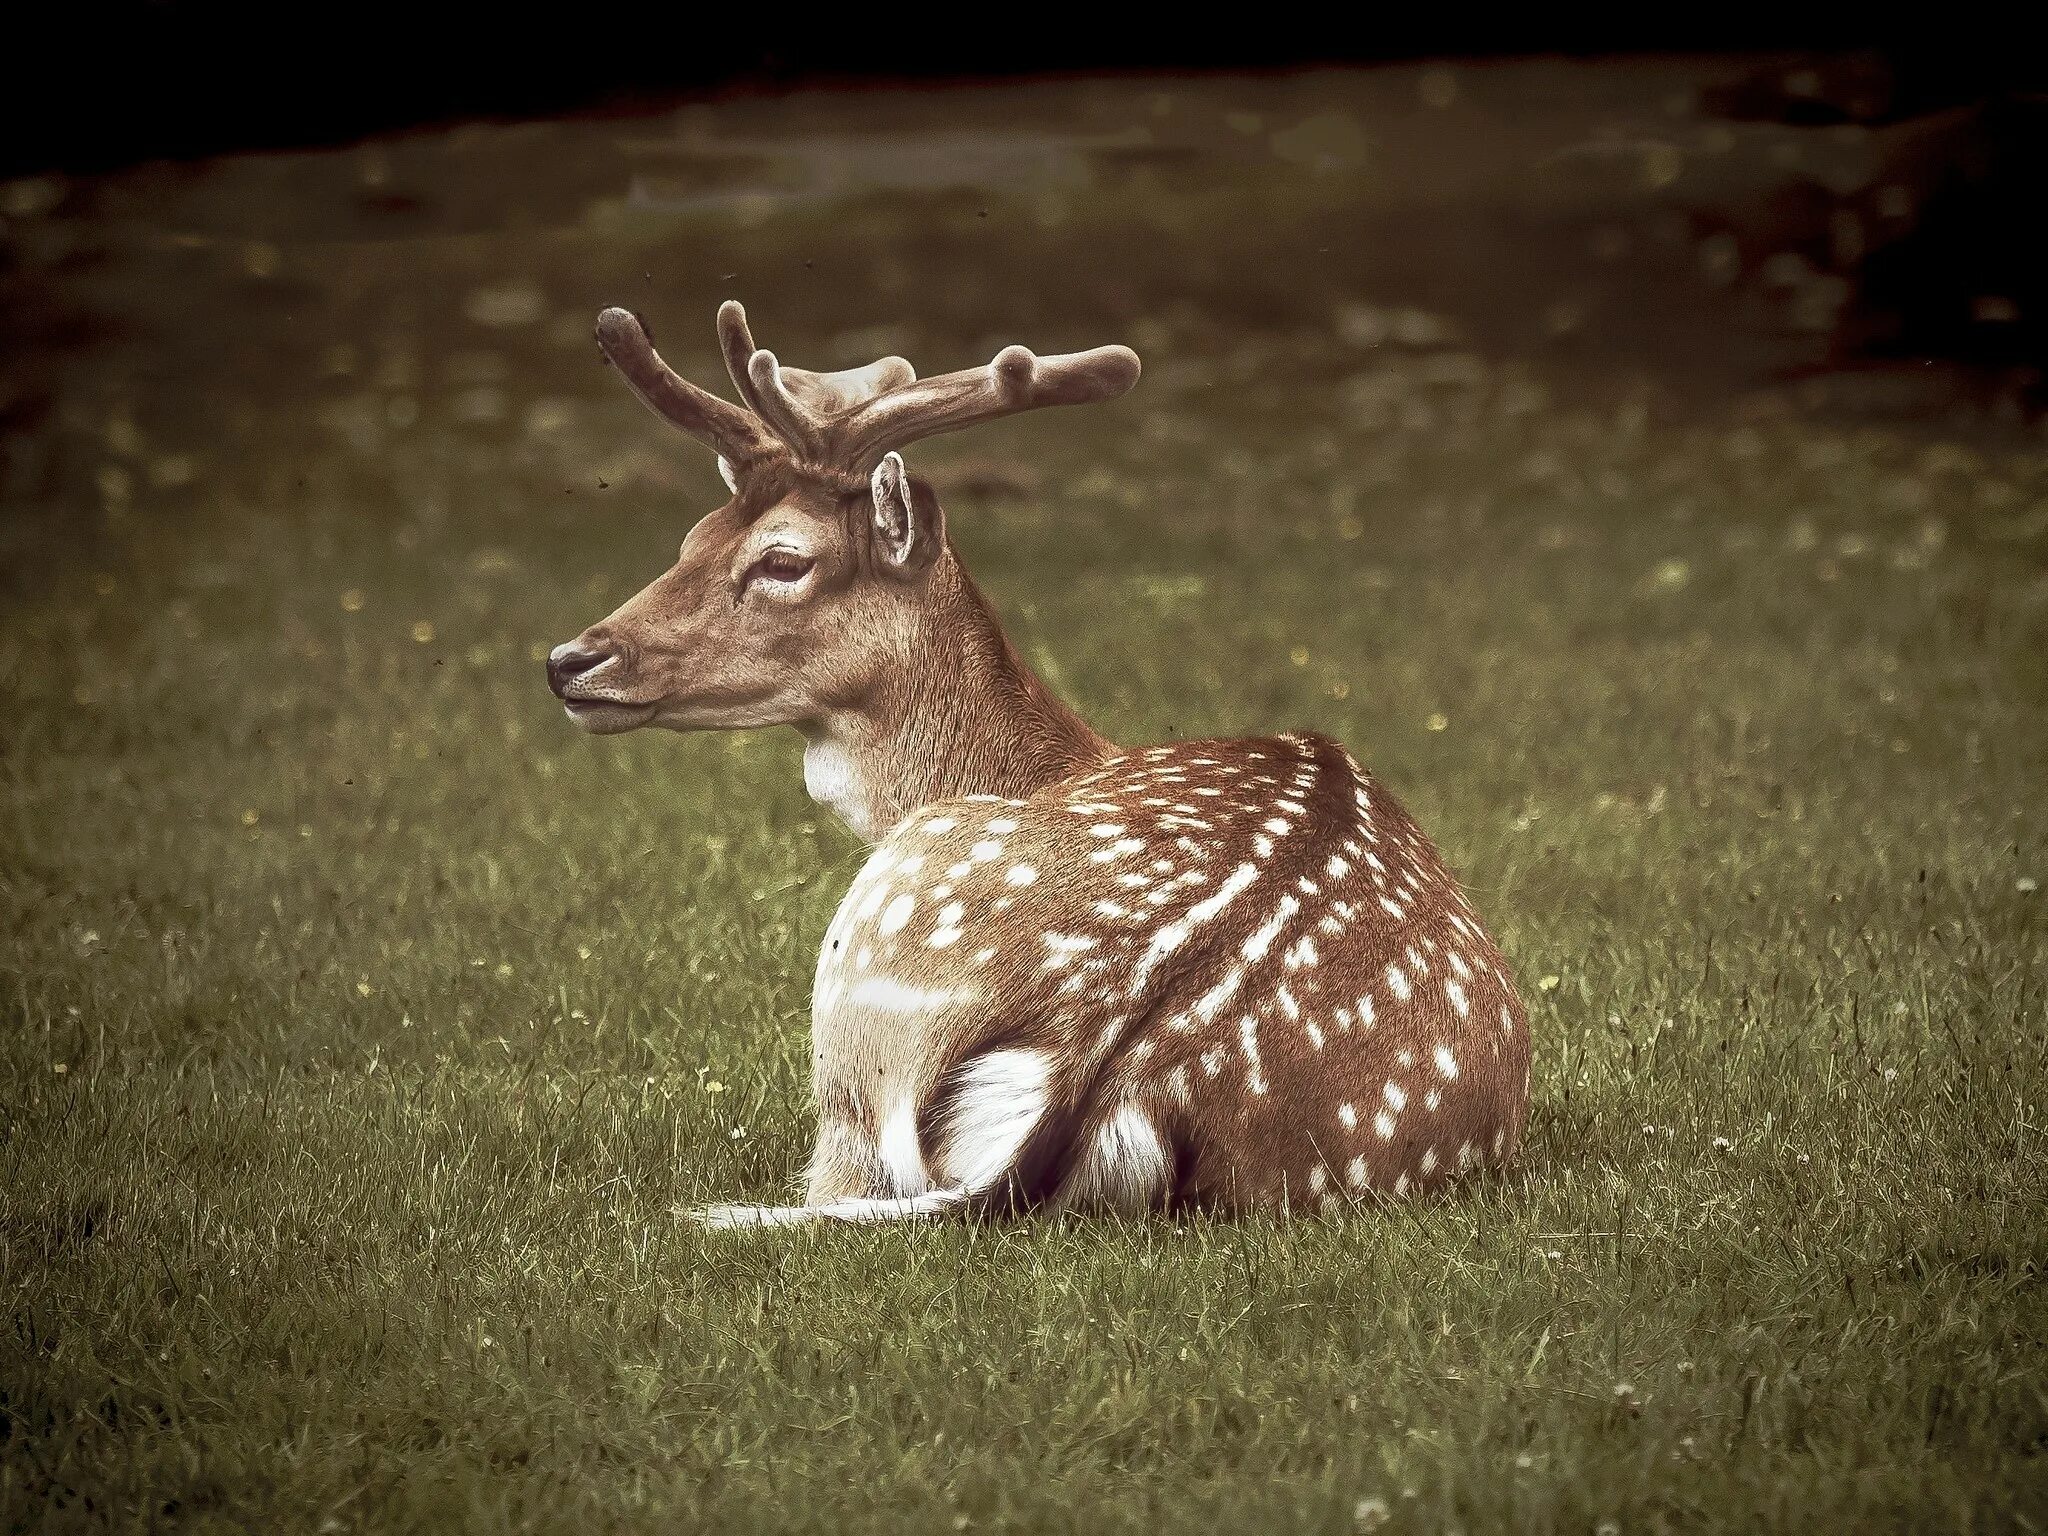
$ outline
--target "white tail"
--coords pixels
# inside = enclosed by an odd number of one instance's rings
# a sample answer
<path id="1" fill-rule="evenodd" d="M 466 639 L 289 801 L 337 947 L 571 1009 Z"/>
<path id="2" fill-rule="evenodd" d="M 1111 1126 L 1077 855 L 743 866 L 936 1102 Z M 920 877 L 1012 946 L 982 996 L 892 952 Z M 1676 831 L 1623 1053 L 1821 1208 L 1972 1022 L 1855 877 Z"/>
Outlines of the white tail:
<path id="1" fill-rule="evenodd" d="M 1513 1154 L 1527 1113 L 1530 1046 L 1523 1011 L 1499 954 L 1427 837 L 1337 743 L 1307 734 L 1117 750 L 1060 703 L 1021 662 L 949 546 L 938 501 L 892 450 L 917 438 L 1025 408 L 1108 398 L 1136 381 L 1137 359 L 1121 347 L 1044 361 L 1008 347 L 986 368 L 920 382 L 900 358 L 837 374 L 803 374 L 754 349 L 738 305 L 726 305 L 719 328 L 743 411 L 669 373 L 634 317 L 607 310 L 599 342 L 645 401 L 720 452 L 735 498 L 695 526 L 674 569 L 550 659 L 550 681 L 575 720 L 593 730 L 794 725 L 807 736 L 806 784 L 877 846 L 840 906 L 821 949 L 813 997 L 814 1083 L 821 1121 L 804 1206 L 723 1206 L 700 1214 L 712 1226 L 903 1220 L 979 1210 L 1069 1206 L 1138 1212 L 1175 1204 L 1288 1208 L 1409 1194 Z"/>

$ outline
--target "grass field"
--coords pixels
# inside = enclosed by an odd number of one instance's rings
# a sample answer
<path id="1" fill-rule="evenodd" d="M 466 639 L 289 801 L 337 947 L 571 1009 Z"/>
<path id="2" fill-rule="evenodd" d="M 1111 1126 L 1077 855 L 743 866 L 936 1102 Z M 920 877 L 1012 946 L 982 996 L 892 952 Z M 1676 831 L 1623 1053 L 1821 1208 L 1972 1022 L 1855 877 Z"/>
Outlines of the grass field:
<path id="1" fill-rule="evenodd" d="M 5 833 L 0 835 L 0 1525 L 321 1530 L 2038 1530 L 2048 1525 L 2048 710 L 2048 465 L 2039 431 L 1960 410 L 1896 421 L 1849 414 L 1812 389 L 1696 387 L 1744 346 L 1740 309 L 1665 304 L 1665 339 L 1729 330 L 1728 348 L 1660 376 L 1591 355 L 1516 340 L 1587 219 L 1663 228 L 1637 182 L 1534 191 L 1478 171 L 1452 211 L 1396 191 L 1373 203 L 1312 80 L 1255 104 L 1280 156 L 1143 161 L 1071 186 L 1058 156 L 1006 183 L 857 186 L 834 201 L 619 200 L 653 124 L 518 128 L 9 192 L 7 295 L 23 344 L 0 486 Z M 1521 976 L 1537 1037 L 1533 1119 L 1521 1169 L 1451 1200 L 1342 1221 L 1198 1220 L 704 1236 L 677 1208 L 784 1191 L 807 1152 L 805 1009 L 813 949 L 861 850 L 802 794 L 794 736 L 585 739 L 547 698 L 538 658 L 659 570 L 717 483 L 591 360 L 588 318 L 624 292 L 708 383 L 712 300 L 746 297 L 764 343 L 820 365 L 900 346 L 925 368 L 961 366 L 1013 336 L 1044 348 L 1128 338 L 1148 356 L 1146 381 L 1120 406 L 1023 420 L 920 449 L 965 555 L 1044 674 L 1122 741 L 1312 726 L 1343 737 L 1446 846 Z M 1415 82 L 1400 71 L 1363 86 L 1355 120 L 1398 147 Z M 1425 261 L 1433 238 L 1525 278 L 1511 303 Z M 1384 269 L 1330 258 L 1320 241 L 1404 231 L 1416 245 Z M 1038 117 L 1103 130 L 1120 97 L 1026 96 Z M 1518 224 L 1572 235 L 1474 255 L 1505 200 Z M 1286 124 L 1339 145 L 1305 169 Z"/>

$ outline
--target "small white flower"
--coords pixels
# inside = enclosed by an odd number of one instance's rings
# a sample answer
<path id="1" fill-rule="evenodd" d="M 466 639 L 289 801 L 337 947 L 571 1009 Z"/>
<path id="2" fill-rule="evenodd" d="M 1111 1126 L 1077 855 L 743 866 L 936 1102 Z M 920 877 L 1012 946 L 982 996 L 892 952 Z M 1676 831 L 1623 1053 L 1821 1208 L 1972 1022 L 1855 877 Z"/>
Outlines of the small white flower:
<path id="1" fill-rule="evenodd" d="M 1357 1530 L 1364 1532 L 1376 1530 L 1387 1523 L 1392 1514 L 1385 1500 L 1377 1497 L 1359 1499 L 1354 1508 L 1354 1525 Z"/>
<path id="2" fill-rule="evenodd" d="M 1888 1083 L 1897 1079 L 1897 1069 L 1890 1067 L 1883 1069 L 1882 1076 L 1883 1080 Z"/>
<path id="3" fill-rule="evenodd" d="M 1718 1135 L 1713 1138 L 1712 1145 L 1717 1152 L 1727 1152 L 1733 1150 L 1733 1142 L 1727 1137 Z"/>
<path id="4" fill-rule="evenodd" d="M 2037 880 L 2031 876 L 2021 876 L 2015 882 L 2015 889 L 2022 894 L 2031 894 L 2036 892 L 2039 888 Z"/>

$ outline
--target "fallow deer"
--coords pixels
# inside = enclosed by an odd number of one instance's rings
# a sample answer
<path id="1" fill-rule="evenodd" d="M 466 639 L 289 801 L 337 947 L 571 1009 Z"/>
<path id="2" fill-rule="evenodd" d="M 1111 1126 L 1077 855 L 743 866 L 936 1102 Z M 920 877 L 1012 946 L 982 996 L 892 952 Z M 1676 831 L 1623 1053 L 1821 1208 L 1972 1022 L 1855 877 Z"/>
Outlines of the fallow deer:
<path id="1" fill-rule="evenodd" d="M 1026 1208 L 1323 1208 L 1428 1191 L 1462 1170 L 1509 1159 L 1526 1120 L 1531 1041 L 1507 967 L 1430 840 L 1338 743 L 1312 733 L 1119 749 L 1055 697 L 1019 656 L 950 544 L 939 499 L 898 452 L 916 440 L 1038 407 L 1110 400 L 1136 383 L 1140 361 L 1122 346 L 1046 358 L 1009 346 L 984 367 L 923 379 L 898 356 L 835 374 L 789 369 L 754 344 L 741 306 L 726 302 L 717 323 L 738 406 L 676 376 L 635 314 L 609 308 L 596 325 L 600 350 L 643 402 L 716 453 L 732 499 L 694 524 L 671 570 L 548 659 L 548 681 L 576 724 L 595 732 L 794 726 L 803 735 L 806 788 L 874 847 L 824 935 L 813 992 L 813 1074 L 819 1125 L 803 1206 L 720 1206 L 697 1214 L 709 1226 L 884 1220 Z"/>

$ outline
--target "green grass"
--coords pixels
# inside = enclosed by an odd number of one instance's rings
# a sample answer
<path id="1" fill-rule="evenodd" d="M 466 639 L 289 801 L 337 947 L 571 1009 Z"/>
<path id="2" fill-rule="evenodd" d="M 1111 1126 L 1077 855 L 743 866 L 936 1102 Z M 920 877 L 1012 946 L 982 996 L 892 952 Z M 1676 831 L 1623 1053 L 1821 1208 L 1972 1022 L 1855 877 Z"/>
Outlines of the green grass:
<path id="1" fill-rule="evenodd" d="M 987 244 L 974 199 L 907 194 L 730 229 L 685 218 L 353 246 L 325 228 L 275 230 L 283 271 L 250 277 L 241 234 L 196 247 L 163 232 L 227 227 L 213 202 L 272 176 L 260 163 L 76 188 L 70 235 L 104 260 L 18 263 L 9 294 L 118 322 L 38 363 L 51 410 L 6 440 L 0 870 L 0 1523 L 10 1528 L 1353 1530 L 1387 1507 L 1387 1529 L 2037 1530 L 2048 1524 L 2048 895 L 2048 475 L 2035 433 L 1968 420 L 1857 422 L 1774 392 L 1680 410 L 1663 391 L 1490 352 L 1358 350 L 1326 323 L 1341 280 L 1306 260 L 1239 313 L 1187 309 L 1343 192 L 1286 178 L 1241 189 L 1272 216 L 1192 275 L 1133 240 L 1104 277 L 1087 242 L 1120 208 L 1085 200 L 1025 259 Z M 810 362 L 831 307 L 797 257 L 900 266 L 905 196 L 950 262 L 1008 260 L 1016 300 L 1000 314 L 952 267 L 904 309 L 920 362 L 963 362 L 1005 317 L 1080 309 L 1144 331 L 1151 372 L 1123 406 L 1010 424 L 923 451 L 964 552 L 1028 652 L 1101 727 L 1127 741 L 1311 725 L 1343 736 L 1440 838 L 1521 974 L 1537 1039 L 1533 1122 L 1519 1171 L 1450 1200 L 1337 1222 L 1196 1219 L 707 1237 L 677 1207 L 783 1192 L 807 1153 L 805 1008 L 812 952 L 860 850 L 802 795 L 793 737 L 584 739 L 547 699 L 534 647 L 569 636 L 659 569 L 716 482 L 595 368 L 577 334 L 609 282 L 659 259 L 685 296 L 637 289 L 672 349 L 707 366 L 712 277 L 744 265 L 762 339 Z M 502 333 L 464 320 L 461 294 L 508 271 L 540 273 L 554 320 Z M 1202 210 L 1214 193 L 1144 182 L 1138 206 Z"/>

